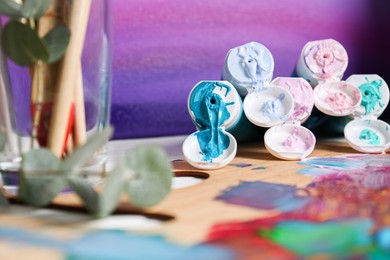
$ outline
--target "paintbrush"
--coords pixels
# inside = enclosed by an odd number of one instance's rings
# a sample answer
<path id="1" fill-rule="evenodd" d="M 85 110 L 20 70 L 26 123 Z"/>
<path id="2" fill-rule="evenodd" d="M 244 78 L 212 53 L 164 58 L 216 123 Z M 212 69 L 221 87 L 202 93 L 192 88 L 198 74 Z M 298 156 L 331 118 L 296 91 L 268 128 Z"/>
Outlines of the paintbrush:
<path id="1" fill-rule="evenodd" d="M 74 114 L 74 88 L 75 80 L 78 76 L 80 65 L 82 51 L 84 43 L 85 35 L 89 14 L 91 4 L 91 0 L 78 0 L 72 2 L 69 11 L 69 21 L 68 25 L 71 33 L 71 38 L 68 47 L 60 64 L 54 98 L 53 109 L 49 127 L 48 146 L 56 156 L 60 157 L 62 156 L 67 143 L 67 136 L 72 126 Z"/>

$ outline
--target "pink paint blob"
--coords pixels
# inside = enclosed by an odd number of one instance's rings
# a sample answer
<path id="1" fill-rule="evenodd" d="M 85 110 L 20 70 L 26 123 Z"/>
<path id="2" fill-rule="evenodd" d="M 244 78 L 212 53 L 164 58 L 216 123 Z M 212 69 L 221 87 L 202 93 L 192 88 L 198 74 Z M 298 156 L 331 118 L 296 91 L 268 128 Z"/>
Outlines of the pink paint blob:
<path id="1" fill-rule="evenodd" d="M 294 110 L 289 119 L 289 120 L 294 121 L 303 121 L 307 119 L 310 115 L 312 111 L 314 105 L 313 90 L 308 82 L 302 78 L 295 78 L 281 77 L 276 79 L 273 83 L 289 91 L 294 99 Z"/>
<path id="2" fill-rule="evenodd" d="M 301 152 L 305 151 L 309 149 L 312 143 L 310 139 L 311 138 L 306 138 L 306 140 L 302 137 L 300 133 L 300 129 L 298 127 L 294 127 L 293 131 L 292 129 L 291 135 L 287 137 L 287 138 L 282 144 L 285 150 L 290 151 L 297 152 Z"/>
<path id="3" fill-rule="evenodd" d="M 348 62 L 348 57 L 347 53 L 345 49 L 341 44 L 336 41 L 332 39 L 323 40 L 310 42 L 306 45 L 303 53 L 305 62 L 307 67 L 319 78 L 324 79 L 330 78 L 334 76 L 341 76 L 346 69 Z"/>

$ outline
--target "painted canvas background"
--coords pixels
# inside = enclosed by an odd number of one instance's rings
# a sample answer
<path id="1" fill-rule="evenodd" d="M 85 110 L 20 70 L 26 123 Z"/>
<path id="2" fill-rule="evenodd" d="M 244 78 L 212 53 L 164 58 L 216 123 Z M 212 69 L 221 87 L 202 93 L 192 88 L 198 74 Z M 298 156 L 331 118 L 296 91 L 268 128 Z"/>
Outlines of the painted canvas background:
<path id="1" fill-rule="evenodd" d="M 269 48 L 275 58 L 275 68 L 274 77 L 292 75 L 296 61 L 306 41 L 333 38 L 343 44 L 349 55 L 349 65 L 344 78 L 352 74 L 362 74 L 377 73 L 390 83 L 390 19 L 390 1 L 384 0 L 275 0 L 271 1 L 259 0 L 146 0 L 113 0 L 113 80 L 111 122 L 116 127 L 115 138 L 129 138 L 183 134 L 188 134 L 195 130 L 187 111 L 186 103 L 189 92 L 194 85 L 201 80 L 219 80 L 225 56 L 229 49 L 251 41 L 258 41 Z M 381 118 L 390 118 L 389 107 Z"/>

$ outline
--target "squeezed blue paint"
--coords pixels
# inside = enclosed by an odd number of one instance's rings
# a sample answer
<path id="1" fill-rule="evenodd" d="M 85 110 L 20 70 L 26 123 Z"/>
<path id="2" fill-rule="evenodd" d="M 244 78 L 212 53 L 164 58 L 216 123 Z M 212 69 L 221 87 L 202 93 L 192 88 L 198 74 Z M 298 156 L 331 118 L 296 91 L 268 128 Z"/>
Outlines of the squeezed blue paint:
<path id="1" fill-rule="evenodd" d="M 53 237 L 32 232 L 17 228 L 4 227 L 0 226 L 0 239 L 14 245 L 26 245 L 49 249 L 54 249 L 63 253 L 67 259 L 97 259 L 194 259 L 206 259 L 211 257 L 214 259 L 234 259 L 234 253 L 226 248 L 212 245 L 202 244 L 190 246 L 185 246 L 173 243 L 158 235 L 150 236 L 135 235 L 124 231 L 102 231 L 89 233 L 78 239 L 70 240 L 63 240 Z"/>
<path id="2" fill-rule="evenodd" d="M 283 105 L 282 101 L 284 100 L 286 94 L 282 93 L 274 100 L 270 100 L 264 103 L 261 109 L 263 115 L 271 119 L 272 120 L 283 120 L 287 119 L 286 116 L 287 115 L 281 115 L 281 111 L 283 111 Z"/>
<path id="3" fill-rule="evenodd" d="M 195 124 L 199 130 L 195 135 L 196 135 L 203 156 L 202 161 L 211 161 L 216 158 L 217 158 L 229 147 L 230 141 L 222 126 L 226 120 L 231 116 L 227 109 L 227 106 L 235 103 L 233 102 L 225 103 L 220 95 L 213 92 L 215 88 L 219 87 L 222 91 L 225 87 L 226 91 L 225 96 L 231 91 L 231 87 L 219 82 L 201 82 L 192 92 L 190 99 L 190 106 L 195 118 Z"/>
<path id="4" fill-rule="evenodd" d="M 370 145 L 379 145 L 380 143 L 380 139 L 378 135 L 373 131 L 369 129 L 363 129 L 360 134 L 359 138 L 360 140 L 365 142 Z"/>
<path id="5" fill-rule="evenodd" d="M 310 200 L 310 198 L 299 196 L 297 194 L 298 189 L 295 187 L 290 185 L 276 184 L 257 181 L 253 182 L 242 182 L 238 185 L 222 192 L 222 193 L 215 198 L 217 200 L 221 200 L 227 203 L 249 207 L 264 210 L 279 210 L 282 212 L 289 212 L 300 208 L 306 205 Z"/>
<path id="6" fill-rule="evenodd" d="M 365 83 L 359 86 L 359 89 L 362 95 L 362 99 L 361 103 L 365 108 L 365 115 L 370 114 L 372 110 L 374 110 L 377 105 L 381 106 L 382 108 L 384 104 L 380 102 L 382 98 L 382 94 L 380 90 L 380 89 L 382 85 L 382 80 L 375 81 L 369 82 L 367 78 L 366 79 L 367 83 Z"/>

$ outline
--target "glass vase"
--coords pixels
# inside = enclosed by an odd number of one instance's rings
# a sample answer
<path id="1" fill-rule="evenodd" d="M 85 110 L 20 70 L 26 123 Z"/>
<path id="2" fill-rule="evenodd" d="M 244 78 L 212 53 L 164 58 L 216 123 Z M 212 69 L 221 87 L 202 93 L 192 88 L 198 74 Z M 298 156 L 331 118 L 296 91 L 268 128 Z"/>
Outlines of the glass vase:
<path id="1" fill-rule="evenodd" d="M 62 58 L 57 62 L 50 64 L 38 62 L 32 67 L 21 67 L 8 58 L 4 51 L 0 51 L 0 171 L 16 171 L 20 168 L 20 164 L 23 155 L 32 149 L 43 148 L 48 148 L 60 158 L 64 157 L 86 141 L 92 134 L 103 130 L 109 122 L 110 108 L 111 72 L 111 0 L 54 0 L 45 15 L 36 20 L 37 31 L 41 34 L 54 22 L 64 23 L 70 29 L 70 38 L 68 48 Z M 89 3 L 84 30 L 74 26 L 75 13 L 75 5 Z M 104 148 L 96 154 L 93 163 L 104 164 L 106 156 Z M 6 17 L 1 17 L 1 24 L 2 30 L 10 20 Z M 84 36 L 82 40 L 77 41 L 73 40 L 80 35 Z"/>

